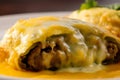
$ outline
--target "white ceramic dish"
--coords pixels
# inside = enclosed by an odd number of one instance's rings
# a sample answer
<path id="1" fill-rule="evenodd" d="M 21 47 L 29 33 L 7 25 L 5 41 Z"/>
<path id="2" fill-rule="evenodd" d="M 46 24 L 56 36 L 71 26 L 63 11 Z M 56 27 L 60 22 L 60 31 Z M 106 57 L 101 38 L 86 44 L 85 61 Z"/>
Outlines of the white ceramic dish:
<path id="1" fill-rule="evenodd" d="M 71 12 L 44 12 L 46 13 L 43 12 L 41 13 L 32 13 L 18 14 L 12 15 L 0 16 L 0 40 L 2 38 L 6 30 L 13 25 L 16 21 L 20 19 L 24 19 L 36 17 L 45 16 L 65 16 L 69 14 Z M 53 80 L 53 79 L 46 79 L 40 78 L 42 79 L 37 79 L 23 78 L 11 77 L 0 75 L 0 80 Z M 94 79 L 97 80 L 120 80 L 120 78 L 110 78 L 108 79 Z M 70 79 L 65 79 L 68 80 L 72 80 Z M 55 78 L 54 80 L 57 80 Z M 87 80 L 89 79 L 84 79 Z M 60 78 L 59 80 L 61 80 Z M 77 80 L 79 80 L 78 78 Z M 93 80 L 92 78 L 91 80 Z"/>

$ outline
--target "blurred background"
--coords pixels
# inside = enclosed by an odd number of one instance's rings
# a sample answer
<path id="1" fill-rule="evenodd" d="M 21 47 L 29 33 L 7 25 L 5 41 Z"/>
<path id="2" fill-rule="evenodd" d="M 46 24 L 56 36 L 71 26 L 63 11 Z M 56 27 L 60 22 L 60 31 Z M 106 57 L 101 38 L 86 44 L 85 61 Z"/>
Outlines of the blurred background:
<path id="1" fill-rule="evenodd" d="M 72 11 L 76 9 L 79 9 L 80 4 L 85 1 L 83 0 L 0 0 L 0 15 L 6 15 L 11 14 L 24 13 L 39 12 L 45 12 L 60 11 Z M 107 5 L 111 3 L 113 3 L 120 2 L 120 0 L 97 0 L 99 3 L 104 5 L 107 4 Z"/>

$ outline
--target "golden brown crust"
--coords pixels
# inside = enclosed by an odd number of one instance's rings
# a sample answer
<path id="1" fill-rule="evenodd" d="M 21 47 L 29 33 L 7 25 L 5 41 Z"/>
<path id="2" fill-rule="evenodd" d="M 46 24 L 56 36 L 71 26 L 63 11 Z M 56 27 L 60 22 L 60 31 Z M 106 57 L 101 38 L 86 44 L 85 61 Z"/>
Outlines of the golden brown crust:
<path id="1" fill-rule="evenodd" d="M 4 48 L 0 47 L 0 63 L 4 61 L 8 61 L 7 60 L 9 57 L 9 51 L 8 53 L 5 49 L 4 51 Z"/>

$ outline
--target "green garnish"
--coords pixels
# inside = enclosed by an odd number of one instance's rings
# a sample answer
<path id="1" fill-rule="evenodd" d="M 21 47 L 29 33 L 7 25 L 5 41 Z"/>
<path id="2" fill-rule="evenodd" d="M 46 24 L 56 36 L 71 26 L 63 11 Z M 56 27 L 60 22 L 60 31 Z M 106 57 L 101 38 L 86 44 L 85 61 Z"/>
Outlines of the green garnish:
<path id="1" fill-rule="evenodd" d="M 103 6 L 99 5 L 98 4 L 96 0 L 84 0 L 86 1 L 82 4 L 81 5 L 79 11 L 86 9 L 89 9 L 95 7 L 104 7 L 109 8 L 115 10 L 120 10 L 120 4 L 112 4 L 107 6 Z"/>
<path id="2" fill-rule="evenodd" d="M 120 10 L 120 4 L 111 4 L 113 5 L 110 5 L 107 7 L 115 10 Z"/>
<path id="3" fill-rule="evenodd" d="M 93 7 L 97 7 L 98 6 L 96 1 L 94 0 L 85 0 L 85 3 L 81 4 L 80 10 L 88 9 Z"/>

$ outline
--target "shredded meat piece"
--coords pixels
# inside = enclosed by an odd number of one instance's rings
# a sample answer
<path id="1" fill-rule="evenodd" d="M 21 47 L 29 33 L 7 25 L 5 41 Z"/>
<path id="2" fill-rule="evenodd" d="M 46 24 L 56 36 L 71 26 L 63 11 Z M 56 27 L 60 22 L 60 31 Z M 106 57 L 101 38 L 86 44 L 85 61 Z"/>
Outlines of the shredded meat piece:
<path id="1" fill-rule="evenodd" d="M 42 62 L 42 57 L 40 51 L 41 53 L 41 46 L 42 46 L 40 42 L 33 44 L 36 45 L 35 47 L 31 49 L 27 55 L 24 55 L 19 58 L 19 64 L 21 68 L 26 70 L 37 71 L 43 69 L 43 67 L 41 63 L 42 63 L 41 60 Z"/>
<path id="2" fill-rule="evenodd" d="M 61 51 L 65 53 L 66 59 L 67 60 L 68 58 L 67 53 L 68 55 L 68 50 L 66 45 L 67 45 L 65 42 L 63 37 L 54 37 L 56 38 L 51 38 L 46 41 L 45 47 L 43 47 L 41 42 L 38 42 L 34 44 L 36 46 L 30 50 L 28 54 L 24 55 L 21 55 L 20 59 L 19 57 L 19 64 L 22 69 L 33 71 L 38 71 L 46 69 L 55 71 L 56 70 L 59 68 L 60 68 L 62 62 L 61 61 L 60 53 L 61 54 L 59 51 Z M 49 66 L 44 65 L 43 55 L 46 54 L 52 55 L 52 58 L 51 56 Z M 47 57 L 46 58 L 47 60 Z"/>
<path id="3" fill-rule="evenodd" d="M 120 61 L 120 51 L 119 46 L 116 42 L 112 42 L 116 40 L 113 40 L 113 41 L 109 39 L 108 40 L 106 44 L 106 45 L 108 52 L 108 56 L 107 57 L 103 62 L 104 65 L 112 64 L 117 63 Z"/>

